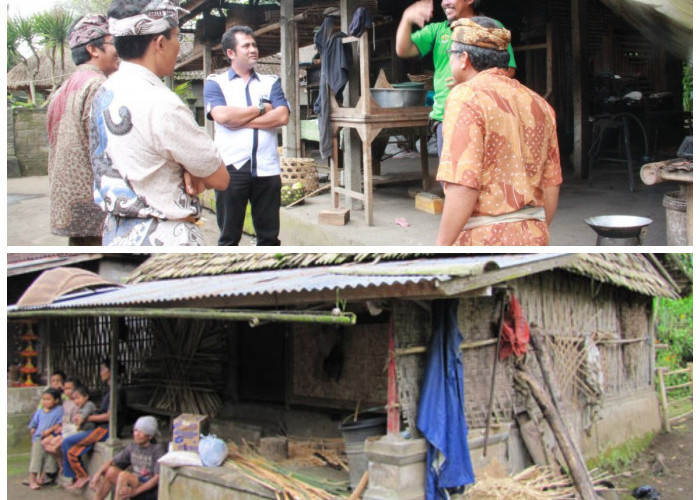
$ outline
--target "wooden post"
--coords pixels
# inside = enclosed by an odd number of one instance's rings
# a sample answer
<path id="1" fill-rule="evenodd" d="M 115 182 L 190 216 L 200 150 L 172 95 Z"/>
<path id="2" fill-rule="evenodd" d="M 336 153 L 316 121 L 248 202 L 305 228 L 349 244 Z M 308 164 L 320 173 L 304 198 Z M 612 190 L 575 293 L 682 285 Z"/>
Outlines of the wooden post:
<path id="1" fill-rule="evenodd" d="M 573 150 L 573 166 L 576 177 L 581 178 L 583 171 L 584 149 L 584 108 L 585 102 L 584 95 L 586 82 L 584 80 L 584 34 L 585 30 L 582 26 L 585 0 L 571 0 L 572 32 L 572 51 L 573 113 L 573 135 L 574 139 Z"/>
<path id="2" fill-rule="evenodd" d="M 659 367 L 657 371 L 659 378 L 659 384 L 663 417 L 664 422 L 663 423 L 665 432 L 670 432 L 669 410 L 668 405 L 665 382 L 665 372 L 669 369 L 666 367 Z"/>
<path id="3" fill-rule="evenodd" d="M 300 143 L 299 132 L 300 128 L 298 98 L 298 59 L 297 30 L 296 23 L 293 19 L 294 15 L 294 0 L 281 0 L 280 5 L 280 30 L 282 59 L 281 64 L 282 85 L 285 96 L 290 106 L 290 112 L 289 121 L 282 131 L 283 144 L 285 157 L 300 157 Z"/>
<path id="4" fill-rule="evenodd" d="M 345 187 L 357 192 L 361 191 L 362 179 L 361 173 L 362 165 L 362 152 L 363 146 L 358 134 L 352 132 L 352 128 L 346 128 L 343 137 L 344 150 L 343 173 Z M 360 84 L 359 57 L 353 50 L 353 70 L 350 74 L 348 83 L 344 92 L 343 106 L 353 107 L 359 95 Z M 340 0 L 341 28 L 347 34 L 355 10 L 359 5 L 359 0 Z M 345 207 L 351 209 L 361 209 L 361 202 L 349 196 L 345 196 Z M 367 163 L 371 165 L 371 160 Z"/>
<path id="5" fill-rule="evenodd" d="M 211 52 L 211 43 L 208 42 L 203 45 L 203 71 L 204 79 L 206 79 L 208 75 L 212 74 L 214 72 L 212 55 Z M 207 134 L 213 139 L 214 137 L 214 122 L 205 118 L 205 126 Z"/>
<path id="6" fill-rule="evenodd" d="M 120 328 L 119 317 L 115 316 L 110 316 L 111 335 L 110 356 L 110 402 L 109 425 L 109 433 L 108 444 L 114 444 L 118 439 L 117 414 L 120 409 L 118 407 L 118 394 L 117 390 L 119 373 L 118 372 L 118 341 L 120 333 Z"/>
<path id="7" fill-rule="evenodd" d="M 388 352 L 389 358 L 387 380 L 388 385 L 387 396 L 387 434 L 398 434 L 400 431 L 400 414 L 397 388 L 396 367 L 394 327 L 394 313 L 392 310 L 389 324 L 388 333 Z"/>

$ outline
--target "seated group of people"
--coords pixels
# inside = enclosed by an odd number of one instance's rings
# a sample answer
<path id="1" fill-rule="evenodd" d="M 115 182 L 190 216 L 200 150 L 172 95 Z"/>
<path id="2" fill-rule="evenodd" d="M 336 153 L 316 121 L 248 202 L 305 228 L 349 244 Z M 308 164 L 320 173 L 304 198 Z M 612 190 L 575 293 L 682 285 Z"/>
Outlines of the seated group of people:
<path id="1" fill-rule="evenodd" d="M 110 413 L 110 393 L 109 386 L 111 375 L 109 360 L 103 360 L 100 366 L 100 378 L 108 386 L 103 393 L 99 407 L 90 400 L 89 390 L 74 378 L 67 379 L 63 372 L 57 370 L 51 374 L 49 387 L 43 392 L 41 401 L 29 424 L 32 441 L 28 484 L 33 490 L 55 483 L 60 474 L 67 478 L 66 489 L 79 490 L 88 484 L 94 491 L 93 499 L 102 500 L 114 489 L 115 498 L 156 499 L 159 476 L 159 459 L 167 450 L 155 440 L 159 433 L 157 420 L 152 416 L 143 416 L 137 419 L 133 426 L 133 442 L 104 464 L 91 479 L 83 462 L 84 455 L 92 450 L 95 444 L 108 438 Z"/>

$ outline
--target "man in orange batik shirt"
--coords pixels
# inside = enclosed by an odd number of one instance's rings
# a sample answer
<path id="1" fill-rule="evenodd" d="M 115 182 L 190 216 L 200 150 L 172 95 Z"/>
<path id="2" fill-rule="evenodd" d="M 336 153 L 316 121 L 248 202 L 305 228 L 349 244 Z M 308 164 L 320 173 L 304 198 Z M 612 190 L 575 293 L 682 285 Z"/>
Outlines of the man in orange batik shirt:
<path id="1" fill-rule="evenodd" d="M 549 245 L 549 226 L 555 214 L 562 177 L 554 111 L 544 99 L 507 74 L 509 55 L 507 49 L 511 33 L 489 18 L 478 16 L 452 22 L 452 45 L 450 51 L 450 64 L 456 84 L 447 99 L 444 126 L 444 145 L 437 176 L 445 191 L 445 203 L 436 244 L 441 245 Z"/>

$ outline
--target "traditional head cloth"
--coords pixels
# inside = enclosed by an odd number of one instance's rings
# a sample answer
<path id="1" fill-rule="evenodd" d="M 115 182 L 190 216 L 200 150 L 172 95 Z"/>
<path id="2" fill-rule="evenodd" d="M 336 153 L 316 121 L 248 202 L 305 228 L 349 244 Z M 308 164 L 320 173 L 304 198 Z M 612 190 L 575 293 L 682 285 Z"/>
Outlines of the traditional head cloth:
<path id="1" fill-rule="evenodd" d="M 452 41 L 468 45 L 497 50 L 506 50 L 511 39 L 511 35 L 510 31 L 504 28 L 491 28 L 482 26 L 473 21 L 469 18 L 462 18 L 455 21 L 451 24 L 452 33 L 451 37 Z"/>
<path id="2" fill-rule="evenodd" d="M 169 30 L 172 26 L 171 22 L 174 21 L 177 25 L 179 13 L 188 13 L 190 12 L 175 5 L 169 0 L 151 0 L 138 15 L 133 16 L 121 19 L 109 18 L 109 33 L 116 37 L 125 36 L 131 36 L 162 33 Z"/>
<path id="3" fill-rule="evenodd" d="M 158 426 L 156 418 L 152 416 L 143 416 L 138 418 L 134 425 L 134 429 L 150 436 L 156 436 L 158 433 Z"/>
<path id="4" fill-rule="evenodd" d="M 79 46 L 84 45 L 92 41 L 103 37 L 109 34 L 108 21 L 105 16 L 92 14 L 85 16 L 75 23 L 69 35 L 68 40 L 70 50 Z"/>

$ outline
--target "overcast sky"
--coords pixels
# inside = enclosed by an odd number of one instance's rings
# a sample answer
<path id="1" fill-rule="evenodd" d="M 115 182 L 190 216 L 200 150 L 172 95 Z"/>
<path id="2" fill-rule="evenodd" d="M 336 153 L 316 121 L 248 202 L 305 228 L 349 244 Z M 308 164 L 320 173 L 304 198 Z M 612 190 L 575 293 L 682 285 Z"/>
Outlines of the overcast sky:
<path id="1" fill-rule="evenodd" d="M 52 6 L 56 4 L 56 0 L 2 0 L 2 2 L 5 6 L 9 6 L 9 10 L 2 9 L 11 17 L 18 15 L 25 17 L 37 12 L 40 12 L 50 10 Z"/>

